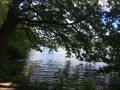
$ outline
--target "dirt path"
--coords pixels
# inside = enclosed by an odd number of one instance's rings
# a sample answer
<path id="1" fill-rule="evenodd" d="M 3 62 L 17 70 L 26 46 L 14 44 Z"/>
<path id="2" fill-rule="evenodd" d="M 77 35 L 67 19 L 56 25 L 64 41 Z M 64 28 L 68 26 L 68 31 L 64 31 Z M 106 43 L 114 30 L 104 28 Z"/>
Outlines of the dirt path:
<path id="1" fill-rule="evenodd" d="M 18 85 L 11 82 L 6 82 L 0 79 L 0 90 L 16 90 L 18 86 Z"/>

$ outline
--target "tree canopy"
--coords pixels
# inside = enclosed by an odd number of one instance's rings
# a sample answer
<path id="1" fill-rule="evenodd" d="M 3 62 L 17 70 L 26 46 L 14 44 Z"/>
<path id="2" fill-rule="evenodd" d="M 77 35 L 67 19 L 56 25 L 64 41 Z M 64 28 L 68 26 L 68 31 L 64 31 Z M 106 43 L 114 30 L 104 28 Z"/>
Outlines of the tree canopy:
<path id="1" fill-rule="evenodd" d="M 120 38 L 119 40 L 120 34 L 120 21 L 120 13 L 119 15 L 120 9 L 120 1 L 118 0 L 109 0 L 105 2 L 105 0 L 60 0 L 62 1 L 56 0 L 12 0 L 8 13 L 8 18 L 7 16 L 6 20 L 15 22 L 11 24 L 9 21 L 9 26 L 7 23 L 6 28 L 8 25 L 8 27 L 12 26 L 11 30 L 16 29 L 24 30 L 32 41 L 31 35 L 35 36 L 34 37 L 38 42 L 37 47 L 41 47 L 41 46 L 57 50 L 57 48 L 62 47 L 66 49 L 67 50 L 67 54 L 69 57 L 73 53 L 75 54 L 78 59 L 88 61 L 96 61 L 94 62 L 100 61 L 107 62 L 110 66 L 110 71 L 112 67 L 112 69 L 117 70 L 119 66 L 120 59 L 119 54 L 120 56 Z M 0 32 L 2 34 L 3 27 L 2 29 L 1 27 Z M 10 31 L 7 27 L 6 33 Z M 12 17 L 12 20 L 9 19 Z M 4 26 L 4 22 L 2 27 Z M 1 39 L 0 44 L 2 40 L 3 39 Z M 114 68 L 116 66 L 118 66 L 118 67 Z M 3 45 L 0 46 L 1 48 Z"/>

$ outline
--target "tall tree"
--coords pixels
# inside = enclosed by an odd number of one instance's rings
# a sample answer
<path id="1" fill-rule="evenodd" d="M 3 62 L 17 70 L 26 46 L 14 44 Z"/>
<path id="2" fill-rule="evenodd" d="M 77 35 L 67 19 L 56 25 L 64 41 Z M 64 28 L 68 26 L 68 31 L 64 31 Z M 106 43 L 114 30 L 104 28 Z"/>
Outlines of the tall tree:
<path id="1" fill-rule="evenodd" d="M 72 52 L 73 53 L 75 54 L 77 58 L 81 60 L 92 61 L 104 61 L 111 64 L 111 60 L 115 61 L 109 57 L 111 57 L 118 61 L 119 61 L 117 58 L 120 52 L 119 51 L 120 48 L 119 43 L 120 43 L 119 36 L 120 36 L 119 31 L 119 22 L 120 16 L 118 12 L 120 11 L 120 1 L 118 0 L 111 0 L 105 3 L 106 2 L 100 2 L 100 0 L 80 0 L 82 1 L 76 0 L 60 0 L 62 1 L 56 0 L 13 0 L 13 1 L 10 6 L 10 8 L 8 12 L 8 15 L 0 30 L 0 61 L 2 61 L 5 51 L 5 50 L 8 40 L 9 37 L 15 29 L 18 29 L 25 30 L 26 33 L 31 33 L 35 37 L 39 44 L 36 46 L 42 46 L 47 47 L 52 49 L 56 49 L 60 46 L 65 48 L 67 51 L 67 55 L 70 56 Z M 115 25 L 112 24 L 114 23 Z"/>
<path id="2" fill-rule="evenodd" d="M 18 24 L 18 17 L 20 13 L 19 11 L 19 7 L 20 3 L 24 0 L 13 0 L 9 8 L 9 10 L 6 18 L 2 26 L 1 25 L 0 34 L 0 65 L 2 62 L 3 58 L 5 54 L 7 43 L 10 36 L 16 28 L 16 27 Z"/>

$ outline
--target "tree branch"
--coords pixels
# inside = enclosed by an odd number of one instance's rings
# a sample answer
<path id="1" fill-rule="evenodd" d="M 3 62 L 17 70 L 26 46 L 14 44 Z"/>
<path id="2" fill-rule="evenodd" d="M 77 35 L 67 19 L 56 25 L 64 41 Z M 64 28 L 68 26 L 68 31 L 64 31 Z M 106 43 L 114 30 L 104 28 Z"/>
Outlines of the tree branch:
<path id="1" fill-rule="evenodd" d="M 41 43 L 34 33 L 30 30 L 28 28 L 22 27 L 20 28 L 15 28 L 21 30 L 25 30 L 31 33 L 35 39 L 40 45 Z"/>
<path id="2" fill-rule="evenodd" d="M 40 20 L 32 20 L 25 18 L 19 18 L 19 21 L 22 23 L 27 25 L 32 24 L 38 24 L 36 25 L 41 24 L 51 24 L 63 26 L 68 25 L 72 25 L 72 23 L 65 23 L 53 22 Z"/>

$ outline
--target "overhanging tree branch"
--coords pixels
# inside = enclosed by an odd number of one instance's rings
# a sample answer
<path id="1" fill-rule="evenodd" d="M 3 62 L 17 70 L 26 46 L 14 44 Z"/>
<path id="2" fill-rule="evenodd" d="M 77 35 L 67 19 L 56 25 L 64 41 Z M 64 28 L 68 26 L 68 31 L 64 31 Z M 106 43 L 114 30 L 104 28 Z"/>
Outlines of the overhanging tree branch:
<path id="1" fill-rule="evenodd" d="M 42 44 L 41 43 L 34 33 L 28 28 L 22 27 L 21 28 L 17 28 L 15 29 L 21 30 L 25 30 L 31 33 L 35 39 L 38 43 L 38 44 Z"/>
<path id="2" fill-rule="evenodd" d="M 19 19 L 20 23 L 28 25 L 31 24 L 31 25 L 34 24 L 48 24 L 61 25 L 63 26 L 68 25 L 72 25 L 72 23 L 65 23 L 53 22 L 40 20 L 31 20 L 26 18 L 22 19 L 23 18 Z"/>

